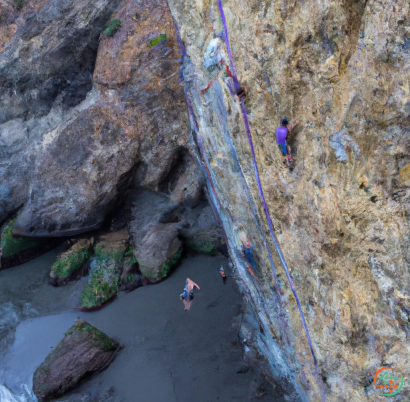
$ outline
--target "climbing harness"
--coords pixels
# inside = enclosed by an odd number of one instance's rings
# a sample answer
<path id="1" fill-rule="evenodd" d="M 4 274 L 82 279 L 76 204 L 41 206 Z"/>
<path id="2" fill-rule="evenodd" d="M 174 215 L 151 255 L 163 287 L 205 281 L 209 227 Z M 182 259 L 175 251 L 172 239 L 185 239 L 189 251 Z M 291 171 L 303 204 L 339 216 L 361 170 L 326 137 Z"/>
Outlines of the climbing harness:
<path id="1" fill-rule="evenodd" d="M 262 188 L 253 143 L 247 112 L 242 98 L 240 101 L 241 109 L 247 134 L 251 149 L 255 174 L 260 196 L 262 201 L 271 236 L 279 255 L 282 265 L 284 269 L 290 286 L 296 301 L 310 349 L 314 362 L 317 368 L 317 361 L 314 352 L 309 332 L 297 293 L 286 262 L 275 234 L 273 230 L 273 226 Z M 224 29 L 227 51 L 230 59 L 233 75 L 234 86 L 237 92 L 240 87 L 239 82 L 238 81 L 230 45 L 227 25 L 222 3 L 222 0 L 218 0 L 218 4 Z"/>

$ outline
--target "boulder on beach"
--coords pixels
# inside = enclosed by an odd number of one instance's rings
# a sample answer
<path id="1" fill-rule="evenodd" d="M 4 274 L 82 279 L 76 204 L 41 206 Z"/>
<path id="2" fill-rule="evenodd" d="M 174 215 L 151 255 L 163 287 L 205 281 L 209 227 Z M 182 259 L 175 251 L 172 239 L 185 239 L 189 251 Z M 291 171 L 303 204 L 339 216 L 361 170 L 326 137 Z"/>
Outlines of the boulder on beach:
<path id="1" fill-rule="evenodd" d="M 122 264 L 123 264 L 124 255 L 128 247 L 129 236 L 127 230 L 125 229 L 117 232 L 112 232 L 100 238 L 95 248 L 95 256 L 91 259 L 89 278 L 83 289 L 81 296 L 81 308 L 90 309 L 100 306 L 115 296 L 118 290 Z"/>
<path id="2" fill-rule="evenodd" d="M 85 321 L 78 319 L 73 327 L 69 329 L 65 336 L 48 356 L 45 360 L 36 370 L 33 377 L 33 391 L 40 402 L 51 400 L 60 396 L 76 387 L 79 382 L 104 369 L 112 362 L 120 346 L 106 335 Z"/>
<path id="3" fill-rule="evenodd" d="M 180 258 L 182 251 L 182 244 L 178 237 L 178 233 L 177 224 L 158 224 L 150 227 L 147 233 L 137 244 L 135 248 L 134 254 L 139 264 L 139 268 L 142 274 L 147 278 L 153 280 L 157 280 L 166 277 L 172 267 Z"/>
<path id="4" fill-rule="evenodd" d="M 180 224 L 180 230 L 179 232 L 183 239 L 184 245 L 185 245 L 195 251 L 209 255 L 216 255 L 219 247 L 223 244 L 223 237 L 221 229 L 210 206 L 207 204 L 197 206 L 181 217 Z"/>
<path id="5" fill-rule="evenodd" d="M 50 274 L 49 283 L 55 286 L 60 286 L 65 284 L 72 280 L 74 280 L 83 275 L 87 271 L 84 268 L 92 254 L 92 240 L 88 239 L 82 239 L 77 242 L 67 251 L 61 254 L 53 265 Z"/>

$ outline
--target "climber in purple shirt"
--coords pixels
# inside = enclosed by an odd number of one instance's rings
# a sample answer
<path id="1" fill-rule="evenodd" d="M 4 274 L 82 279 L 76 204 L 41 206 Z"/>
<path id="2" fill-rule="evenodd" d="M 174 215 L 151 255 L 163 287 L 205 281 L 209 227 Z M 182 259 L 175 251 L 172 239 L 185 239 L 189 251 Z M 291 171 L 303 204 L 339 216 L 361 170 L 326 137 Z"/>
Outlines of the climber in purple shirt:
<path id="1" fill-rule="evenodd" d="M 286 117 L 284 118 L 283 118 L 281 122 L 281 126 L 276 129 L 276 133 L 277 143 L 282 152 L 283 156 L 287 156 L 287 143 L 286 139 L 289 133 L 289 129 L 287 127 L 289 123 L 288 119 Z"/>
<path id="2" fill-rule="evenodd" d="M 287 125 L 288 126 L 289 125 L 289 121 L 285 116 L 281 121 L 281 126 L 276 129 L 276 133 L 277 143 L 282 152 L 283 156 L 289 157 L 290 160 L 290 147 L 287 146 L 287 140 L 286 142 L 287 136 L 288 136 L 291 129 L 298 124 L 298 121 L 293 122 L 288 129 Z"/>

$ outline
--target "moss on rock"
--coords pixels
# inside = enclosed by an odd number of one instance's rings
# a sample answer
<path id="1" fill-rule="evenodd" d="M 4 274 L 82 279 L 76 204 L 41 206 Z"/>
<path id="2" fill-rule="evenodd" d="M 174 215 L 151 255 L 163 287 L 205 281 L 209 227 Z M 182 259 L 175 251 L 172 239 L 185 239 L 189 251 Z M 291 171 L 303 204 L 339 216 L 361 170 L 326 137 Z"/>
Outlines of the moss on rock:
<path id="1" fill-rule="evenodd" d="M 95 256 L 98 261 L 112 260 L 113 262 L 117 263 L 121 263 L 124 257 L 124 250 L 110 247 L 110 246 L 104 243 L 98 243 L 95 248 Z"/>
<path id="2" fill-rule="evenodd" d="M 105 334 L 85 321 L 78 319 L 73 327 L 68 330 L 64 337 L 50 353 L 39 367 L 35 371 L 33 377 L 33 391 L 39 402 L 54 400 L 59 399 L 62 395 L 71 390 L 84 380 L 106 368 L 114 359 L 118 350 L 121 348 L 119 344 L 110 338 Z"/>
<path id="3" fill-rule="evenodd" d="M 191 240 L 185 240 L 184 243 L 187 247 L 193 250 L 207 255 L 214 256 L 218 253 L 218 252 L 215 241 L 210 239 L 201 239 L 193 240 L 195 239 Z"/>
<path id="4" fill-rule="evenodd" d="M 37 247 L 44 244 L 44 240 L 37 240 L 29 238 L 17 238 L 12 236 L 12 232 L 13 226 L 17 218 L 17 216 L 9 222 L 5 227 L 3 231 L 1 236 L 1 240 L 2 258 L 8 258 L 28 249 Z"/>
<path id="5" fill-rule="evenodd" d="M 118 344 L 112 340 L 105 334 L 87 322 L 78 318 L 75 325 L 70 328 L 65 334 L 65 336 L 70 336 L 75 331 L 89 332 L 93 335 L 92 339 L 97 342 L 102 350 L 106 351 L 110 351 L 118 349 Z"/>
<path id="6" fill-rule="evenodd" d="M 119 30 L 122 25 L 122 23 L 120 20 L 116 19 L 115 19 L 111 21 L 110 22 L 108 26 L 103 32 L 105 34 L 109 37 L 110 37 L 114 36 L 117 31 Z"/>
<path id="7" fill-rule="evenodd" d="M 89 278 L 83 289 L 81 296 L 81 307 L 86 308 L 90 308 L 98 306 L 107 301 L 117 293 L 119 286 L 119 281 L 125 252 L 127 248 L 128 234 L 126 230 L 119 232 L 111 233 L 105 236 L 95 247 L 95 254 L 90 264 L 90 271 Z"/>
<path id="8" fill-rule="evenodd" d="M 165 34 L 161 34 L 160 36 L 156 38 L 151 40 L 148 44 L 148 47 L 151 48 L 155 46 L 164 40 L 167 39 L 167 35 Z"/>
<path id="9" fill-rule="evenodd" d="M 88 281 L 85 285 L 81 294 L 81 307 L 86 308 L 90 308 L 98 306 L 109 300 L 113 296 L 118 292 L 118 283 L 120 275 L 120 270 L 115 268 L 115 264 L 110 263 L 109 261 L 97 263 L 95 258 L 91 264 L 92 268 L 90 272 L 90 276 Z"/>
<path id="10" fill-rule="evenodd" d="M 92 246 L 90 240 L 84 239 L 77 243 L 69 250 L 61 255 L 53 265 L 51 271 L 53 277 L 67 278 L 74 272 L 83 267 L 88 261 L 92 254 Z"/>

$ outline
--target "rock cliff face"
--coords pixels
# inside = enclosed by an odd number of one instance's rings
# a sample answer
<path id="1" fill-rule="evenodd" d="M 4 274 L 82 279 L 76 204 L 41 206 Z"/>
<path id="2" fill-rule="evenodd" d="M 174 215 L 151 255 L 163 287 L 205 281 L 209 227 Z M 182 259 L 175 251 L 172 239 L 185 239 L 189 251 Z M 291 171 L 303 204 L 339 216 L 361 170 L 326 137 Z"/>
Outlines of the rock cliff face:
<path id="1" fill-rule="evenodd" d="M 63 5 L 52 1 L 34 5 L 29 2 L 23 9 L 20 16 L 10 12 L 2 24 L 16 24 L 15 34 L 0 54 L 0 73 L 3 83 L 1 91 L 2 113 L 0 119 L 0 143 L 2 155 L 1 220 L 25 202 L 24 208 L 14 227 L 14 234 L 29 236 L 53 236 L 70 235 L 94 229 L 101 225 L 106 215 L 114 206 L 122 189 L 135 180 L 147 188 L 178 190 L 178 182 L 172 175 L 172 170 L 177 168 L 188 177 L 196 177 L 187 173 L 199 169 L 184 156 L 184 147 L 190 135 L 183 86 L 180 82 L 180 57 L 172 19 L 167 4 L 162 1 L 115 2 L 101 1 L 85 2 L 77 0 Z M 121 22 L 121 28 L 111 37 L 102 32 L 113 17 Z M 194 183 L 190 190 L 193 196 L 202 183 Z M 183 202 L 186 197 L 178 191 L 174 196 Z"/>
<path id="2" fill-rule="evenodd" d="M 391 365 L 405 372 L 410 353 L 409 332 L 409 158 L 409 58 L 409 5 L 405 2 L 366 1 L 320 2 L 221 1 L 169 0 L 170 6 L 185 47 L 184 74 L 192 124 L 215 191 L 215 202 L 219 209 L 244 291 L 253 302 L 263 331 L 255 336 L 260 348 L 270 359 L 272 371 L 285 392 L 292 395 L 294 400 L 361 401 L 382 400 L 371 380 L 379 367 Z M 275 232 L 290 271 L 311 338 L 317 367 L 314 363 L 300 315 L 277 249 L 270 234 L 255 174 L 255 167 L 243 116 L 246 110 L 262 187 Z M 288 142 L 296 150 L 294 170 L 287 169 L 276 143 L 274 131 L 283 115 L 300 121 Z M 238 252 L 247 237 L 255 260 L 252 273 Z M 243 106 L 232 92 L 240 85 L 247 91 Z"/>
<path id="3" fill-rule="evenodd" d="M 224 227 L 237 278 L 259 324 L 246 337 L 268 359 L 278 392 L 295 401 L 382 401 L 372 381 L 378 367 L 393 366 L 408 376 L 410 293 L 409 273 L 410 157 L 410 110 L 409 63 L 410 59 L 409 4 L 403 0 L 298 2 L 247 0 L 142 0 L 43 2 L 26 1 L 20 10 L 0 0 L 0 76 L 3 84 L 0 93 L 0 222 L 25 203 L 13 230 L 17 234 L 33 236 L 59 236 L 88 231 L 101 225 L 127 186 L 134 185 L 166 193 L 173 202 L 195 205 L 203 192 L 201 178 L 187 148 L 195 152 L 206 177 L 210 199 Z M 276 144 L 275 131 L 282 116 L 300 120 L 289 140 L 296 161 L 289 170 Z M 111 38 L 101 32 L 113 18 L 121 20 L 121 28 Z M 247 96 L 240 102 L 235 94 L 241 85 Z M 399 395 L 410 396 L 409 380 Z"/>

